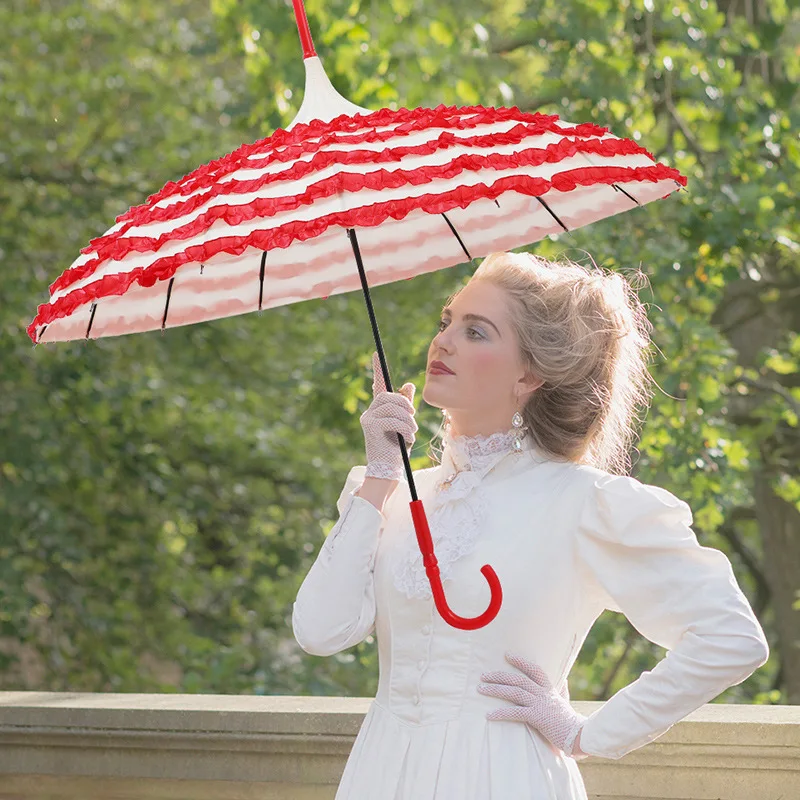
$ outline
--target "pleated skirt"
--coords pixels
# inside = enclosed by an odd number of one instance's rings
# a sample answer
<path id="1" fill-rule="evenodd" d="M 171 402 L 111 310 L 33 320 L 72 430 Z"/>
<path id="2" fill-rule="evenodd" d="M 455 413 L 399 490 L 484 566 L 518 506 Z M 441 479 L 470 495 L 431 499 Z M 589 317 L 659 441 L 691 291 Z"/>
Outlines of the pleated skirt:
<path id="1" fill-rule="evenodd" d="M 486 720 L 484 712 L 463 714 L 457 718 L 443 722 L 424 724 L 409 723 L 373 700 L 355 740 L 334 800 L 587 800 L 586 790 L 577 762 L 557 751 L 532 727 L 522 722 Z"/>

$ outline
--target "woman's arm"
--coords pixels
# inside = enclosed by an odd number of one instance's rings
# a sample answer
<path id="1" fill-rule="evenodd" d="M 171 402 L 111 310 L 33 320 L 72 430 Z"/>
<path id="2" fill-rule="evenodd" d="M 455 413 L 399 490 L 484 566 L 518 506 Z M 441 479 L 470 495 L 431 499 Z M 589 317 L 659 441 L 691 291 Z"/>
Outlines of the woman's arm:
<path id="1" fill-rule="evenodd" d="M 400 481 L 388 479 L 372 477 L 366 477 L 363 483 L 355 492 L 356 496 L 362 497 L 370 502 L 382 513 L 385 503 Z"/>
<path id="2" fill-rule="evenodd" d="M 742 682 L 769 658 L 769 647 L 762 628 L 737 583 L 728 558 L 720 550 L 700 545 L 691 527 L 693 517 L 688 505 L 667 491 L 629 477 L 604 474 L 594 480 L 576 531 L 577 550 L 587 588 L 605 608 L 622 612 L 641 635 L 669 651 L 656 666 L 619 691 L 585 721 L 577 740 L 584 753 L 615 759 L 657 738 L 681 719 L 732 686 Z"/>
<path id="3" fill-rule="evenodd" d="M 572 751 L 572 755 L 579 758 L 588 755 L 581 750 L 580 743 L 582 730 L 580 730 L 576 736 Z"/>
<path id="4" fill-rule="evenodd" d="M 387 500 L 398 482 L 365 477 L 366 466 L 360 465 L 351 469 L 337 503 L 340 517 L 329 533 L 315 561 L 300 587 L 293 607 L 292 625 L 295 638 L 303 650 L 312 655 L 329 656 L 361 642 L 373 630 L 376 610 L 373 581 L 374 560 L 380 535 L 386 521 L 383 509 Z"/>

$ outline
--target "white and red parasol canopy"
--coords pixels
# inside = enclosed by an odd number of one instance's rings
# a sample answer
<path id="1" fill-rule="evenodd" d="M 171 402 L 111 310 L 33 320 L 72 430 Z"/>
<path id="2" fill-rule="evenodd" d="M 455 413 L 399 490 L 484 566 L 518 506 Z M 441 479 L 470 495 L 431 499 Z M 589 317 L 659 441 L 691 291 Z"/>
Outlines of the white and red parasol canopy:
<path id="1" fill-rule="evenodd" d="M 348 228 L 355 228 L 370 287 L 405 279 L 498 251 L 516 248 L 662 198 L 687 183 L 677 170 L 656 162 L 644 148 L 593 123 L 571 124 L 554 116 L 511 108 L 443 107 L 366 111 L 301 121 L 194 170 L 121 215 L 106 233 L 90 242 L 68 269 L 50 286 L 50 301 L 42 306 L 27 331 L 35 343 L 117 335 L 185 325 L 360 289 Z M 332 90 L 316 56 L 305 59 L 311 84 L 330 101 Z M 336 113 L 336 103 L 328 103 L 328 114 Z"/>

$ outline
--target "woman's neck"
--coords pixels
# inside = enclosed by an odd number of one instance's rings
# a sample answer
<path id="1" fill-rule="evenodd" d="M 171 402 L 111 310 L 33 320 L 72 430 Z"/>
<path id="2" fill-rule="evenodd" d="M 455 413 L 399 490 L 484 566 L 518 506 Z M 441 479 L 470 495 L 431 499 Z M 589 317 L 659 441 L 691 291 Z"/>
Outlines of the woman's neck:
<path id="1" fill-rule="evenodd" d="M 482 437 L 486 438 L 495 434 L 504 433 L 508 433 L 516 429 L 511 425 L 505 428 L 487 429 L 477 430 L 469 429 L 465 432 L 461 432 L 451 423 L 449 430 L 450 436 L 455 437 L 473 438 Z"/>
<path id="2" fill-rule="evenodd" d="M 455 436 L 462 436 L 471 437 L 482 436 L 486 437 L 499 432 L 506 432 L 513 429 L 512 421 L 515 411 L 514 407 L 504 410 L 492 409 L 487 412 L 477 413 L 473 411 L 467 416 L 457 410 L 453 412 L 448 410 L 449 426 Z"/>

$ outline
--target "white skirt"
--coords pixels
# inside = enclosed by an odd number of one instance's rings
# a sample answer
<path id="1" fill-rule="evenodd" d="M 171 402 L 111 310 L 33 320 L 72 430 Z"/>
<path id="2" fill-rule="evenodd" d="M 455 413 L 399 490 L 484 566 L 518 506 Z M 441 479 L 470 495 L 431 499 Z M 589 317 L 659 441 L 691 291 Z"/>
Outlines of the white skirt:
<path id="1" fill-rule="evenodd" d="M 334 800 L 587 800 L 587 794 L 577 762 L 554 749 L 535 729 L 523 722 L 486 720 L 484 712 L 463 714 L 450 721 L 420 725 L 406 722 L 373 699 L 355 741 Z"/>

